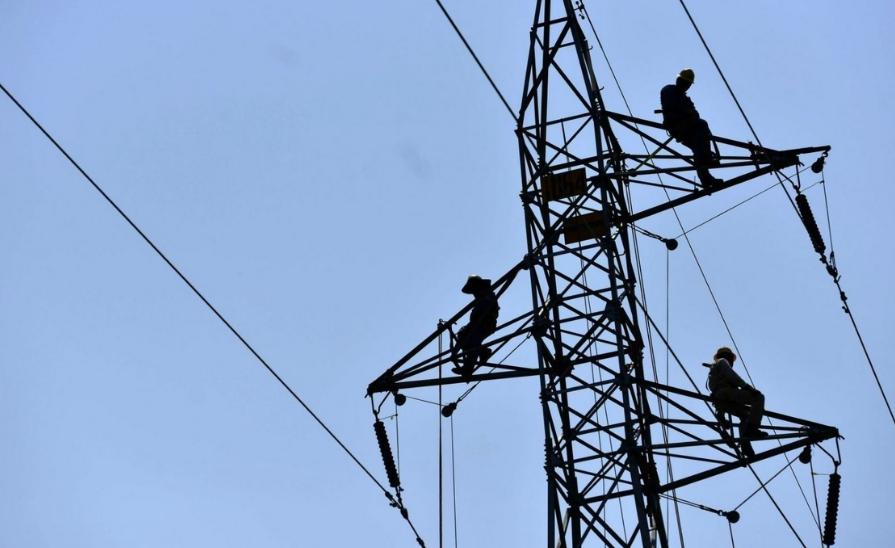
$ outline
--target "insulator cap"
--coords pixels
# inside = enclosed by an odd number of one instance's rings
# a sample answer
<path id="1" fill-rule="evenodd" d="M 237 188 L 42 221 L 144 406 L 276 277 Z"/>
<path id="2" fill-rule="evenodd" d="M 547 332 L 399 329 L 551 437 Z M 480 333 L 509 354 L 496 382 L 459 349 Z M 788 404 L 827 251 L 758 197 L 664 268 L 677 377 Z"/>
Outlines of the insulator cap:
<path id="1" fill-rule="evenodd" d="M 457 402 L 453 402 L 442 407 L 441 412 L 442 416 L 446 418 L 450 418 L 457 407 Z"/>
<path id="2" fill-rule="evenodd" d="M 673 251 L 677 249 L 679 244 L 678 245 L 678 241 L 674 238 L 669 238 L 663 240 L 666 246 L 669 251 Z"/>
<path id="3" fill-rule="evenodd" d="M 737 523 L 740 519 L 740 515 L 738 511 L 734 510 L 727 512 L 724 515 L 731 524 Z"/>
<path id="4" fill-rule="evenodd" d="M 810 463 L 812 458 L 811 447 L 810 445 L 804 447 L 800 454 L 798 458 L 801 463 L 806 464 Z"/>

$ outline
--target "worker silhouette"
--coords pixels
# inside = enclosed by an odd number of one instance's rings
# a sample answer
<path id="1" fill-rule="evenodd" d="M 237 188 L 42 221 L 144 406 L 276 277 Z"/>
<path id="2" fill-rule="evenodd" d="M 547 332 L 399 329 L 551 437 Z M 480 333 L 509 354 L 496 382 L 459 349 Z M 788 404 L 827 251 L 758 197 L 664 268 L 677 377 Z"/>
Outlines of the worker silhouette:
<path id="1" fill-rule="evenodd" d="M 701 118 L 692 101 L 686 93 L 695 81 L 695 72 L 691 69 L 687 68 L 680 71 L 675 83 L 663 87 L 661 91 L 661 101 L 664 126 L 674 139 L 693 151 L 693 161 L 700 182 L 705 187 L 721 184 L 722 180 L 714 178 L 709 172 L 709 168 L 718 166 L 720 161 L 712 154 L 711 143 L 712 134 L 706 121 Z"/>
<path id="2" fill-rule="evenodd" d="M 464 293 L 474 295 L 474 300 L 468 323 L 458 330 L 452 350 L 452 361 L 457 365 L 451 370 L 455 373 L 465 376 L 471 375 L 476 367 L 482 363 L 486 362 L 492 353 L 491 349 L 482 346 L 483 341 L 496 331 L 499 308 L 497 297 L 491 287 L 491 281 L 472 274 L 461 290 Z"/>
<path id="3" fill-rule="evenodd" d="M 740 436 L 744 442 L 744 447 L 747 453 L 752 453 L 751 448 L 748 444 L 749 440 L 767 437 L 767 433 L 759 429 L 764 412 L 764 397 L 762 393 L 744 381 L 733 369 L 732 365 L 736 359 L 734 352 L 728 347 L 721 347 L 715 352 L 713 364 L 703 364 L 710 368 L 707 384 L 710 391 L 710 397 L 718 414 L 730 413 L 740 419 Z"/>

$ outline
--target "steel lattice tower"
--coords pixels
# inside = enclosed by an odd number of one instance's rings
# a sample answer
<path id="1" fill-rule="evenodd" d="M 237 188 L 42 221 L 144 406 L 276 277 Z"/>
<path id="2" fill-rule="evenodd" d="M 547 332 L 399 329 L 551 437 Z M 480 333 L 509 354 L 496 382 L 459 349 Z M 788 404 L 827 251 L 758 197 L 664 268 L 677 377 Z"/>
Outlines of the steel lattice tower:
<path id="1" fill-rule="evenodd" d="M 633 253 L 634 222 L 798 163 L 800 154 L 826 152 L 829 147 L 776 150 L 715 136 L 714 143 L 725 147 L 720 169 L 735 176 L 708 190 L 684 178 L 695 171 L 688 151 L 675 149 L 660 123 L 606 110 L 575 7 L 570 0 L 537 1 L 517 127 L 527 250 L 523 259 L 492 285 L 501 296 L 523 270 L 528 272 L 532 309 L 506 319 L 485 343 L 495 356 L 468 378 L 445 372 L 453 364 L 450 349 L 438 348 L 436 341 L 470 310 L 471 304 L 461 310 L 368 386 L 377 411 L 384 399 L 414 388 L 533 376 L 539 379 L 543 415 L 548 496 L 547 546 L 669 546 L 659 497 L 680 487 L 839 435 L 835 428 L 767 411 L 766 415 L 775 421 L 771 435 L 754 454 L 745 453 L 695 385 L 690 390 L 663 384 L 645 374 L 642 323 L 649 320 L 637 294 L 638 282 Z M 657 149 L 653 153 L 629 154 L 621 148 L 616 129 Z M 507 363 L 518 345 L 530 345 L 537 363 Z M 674 461 L 676 479 L 664 465 L 660 475 L 657 459 Z M 634 209 L 631 196 L 634 188 L 647 207 Z M 496 358 L 504 348 L 514 348 L 502 361 Z"/>

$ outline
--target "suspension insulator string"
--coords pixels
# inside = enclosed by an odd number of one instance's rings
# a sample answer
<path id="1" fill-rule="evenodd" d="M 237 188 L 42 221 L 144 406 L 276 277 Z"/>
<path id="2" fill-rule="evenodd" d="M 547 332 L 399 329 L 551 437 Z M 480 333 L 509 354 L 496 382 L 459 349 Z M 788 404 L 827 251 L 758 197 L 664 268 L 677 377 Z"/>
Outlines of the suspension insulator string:
<path id="1" fill-rule="evenodd" d="M 396 490 L 400 490 L 400 481 L 395 461 L 389 442 L 385 426 L 383 422 L 377 418 L 374 424 L 374 429 L 380 451 L 390 486 Z"/>
<path id="2" fill-rule="evenodd" d="M 836 527 L 838 516 L 838 510 L 840 494 L 841 477 L 836 470 L 830 476 L 829 480 L 826 512 L 823 536 L 823 543 L 829 547 L 835 544 Z"/>
<path id="3" fill-rule="evenodd" d="M 426 545 L 409 516 L 409 512 L 403 501 L 401 493 L 400 479 L 395 461 L 388 438 L 386 428 L 379 416 L 379 412 L 373 404 L 373 414 L 376 419 L 374 423 L 374 430 L 390 486 L 394 489 L 395 495 L 383 488 L 383 492 L 390 505 L 398 510 L 413 532 L 417 543 L 421 548 L 425 548 Z"/>
<path id="4" fill-rule="evenodd" d="M 810 239 L 815 251 L 823 257 L 826 251 L 826 246 L 815 218 L 808 201 L 807 196 L 799 192 L 795 198 L 795 201 L 803 223 L 808 233 Z"/>

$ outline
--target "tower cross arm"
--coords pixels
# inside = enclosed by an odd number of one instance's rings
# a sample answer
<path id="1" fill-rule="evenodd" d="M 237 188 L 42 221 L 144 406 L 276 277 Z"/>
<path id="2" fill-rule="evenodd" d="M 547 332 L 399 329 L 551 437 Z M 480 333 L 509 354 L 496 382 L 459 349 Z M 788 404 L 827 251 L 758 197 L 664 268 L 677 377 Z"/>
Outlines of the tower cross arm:
<path id="1" fill-rule="evenodd" d="M 775 151 L 768 149 L 760 149 L 764 151 L 771 151 L 775 156 L 773 162 L 762 167 L 712 186 L 703 188 L 667 201 L 667 202 L 639 211 L 618 219 L 618 224 L 629 224 L 718 192 L 741 184 L 769 173 L 800 164 L 799 155 L 830 151 L 830 146 L 821 146 Z M 720 142 L 738 143 L 734 141 L 716 137 L 715 139 Z"/>

